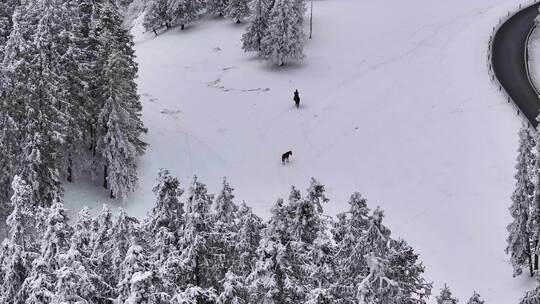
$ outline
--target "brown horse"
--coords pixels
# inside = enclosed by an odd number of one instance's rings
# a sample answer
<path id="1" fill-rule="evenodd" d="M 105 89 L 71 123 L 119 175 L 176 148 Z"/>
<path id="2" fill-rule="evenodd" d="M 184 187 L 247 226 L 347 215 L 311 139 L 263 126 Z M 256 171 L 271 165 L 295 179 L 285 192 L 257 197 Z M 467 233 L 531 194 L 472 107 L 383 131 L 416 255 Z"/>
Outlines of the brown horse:
<path id="1" fill-rule="evenodd" d="M 289 162 L 290 155 L 291 157 L 292 155 L 292 151 L 289 151 L 285 153 L 282 156 L 282 164 L 285 164 L 285 162 Z"/>

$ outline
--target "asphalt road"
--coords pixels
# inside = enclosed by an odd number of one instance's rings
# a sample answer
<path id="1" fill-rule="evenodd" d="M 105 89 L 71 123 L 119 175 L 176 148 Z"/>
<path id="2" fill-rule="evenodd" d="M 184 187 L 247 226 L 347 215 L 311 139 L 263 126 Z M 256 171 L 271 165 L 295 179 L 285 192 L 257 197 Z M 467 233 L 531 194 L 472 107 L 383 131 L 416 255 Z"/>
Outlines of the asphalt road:
<path id="1" fill-rule="evenodd" d="M 502 25 L 495 35 L 493 43 L 492 54 L 492 62 L 495 74 L 501 84 L 524 114 L 529 121 L 536 127 L 538 123 L 535 118 L 540 114 L 540 100 L 531 84 L 527 76 L 525 59 L 526 39 L 534 24 L 534 20 L 539 13 L 538 9 L 540 2 L 520 11 Z"/>

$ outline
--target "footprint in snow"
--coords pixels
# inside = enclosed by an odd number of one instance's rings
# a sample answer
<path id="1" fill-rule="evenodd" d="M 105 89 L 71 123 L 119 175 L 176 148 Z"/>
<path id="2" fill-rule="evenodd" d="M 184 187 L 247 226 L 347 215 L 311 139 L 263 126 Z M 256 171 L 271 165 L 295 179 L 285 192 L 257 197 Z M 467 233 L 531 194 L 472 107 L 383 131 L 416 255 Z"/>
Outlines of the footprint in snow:
<path id="1" fill-rule="evenodd" d="M 180 110 L 176 110 L 164 109 L 159 112 L 162 114 L 167 115 L 173 117 L 175 119 L 177 119 L 179 114 L 183 112 Z"/>

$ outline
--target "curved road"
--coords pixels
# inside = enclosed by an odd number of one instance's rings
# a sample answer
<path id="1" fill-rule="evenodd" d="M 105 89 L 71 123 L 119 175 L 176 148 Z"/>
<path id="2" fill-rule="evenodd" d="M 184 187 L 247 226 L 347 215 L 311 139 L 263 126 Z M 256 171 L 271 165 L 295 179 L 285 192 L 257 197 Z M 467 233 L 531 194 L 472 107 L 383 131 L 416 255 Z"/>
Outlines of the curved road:
<path id="1" fill-rule="evenodd" d="M 528 79 L 525 60 L 526 42 L 527 37 L 534 24 L 534 20 L 539 13 L 539 2 L 518 12 L 501 26 L 495 35 L 492 48 L 492 62 L 495 74 L 501 84 L 524 114 L 530 123 L 536 127 L 538 123 L 535 118 L 540 114 L 540 100 L 534 89 Z"/>

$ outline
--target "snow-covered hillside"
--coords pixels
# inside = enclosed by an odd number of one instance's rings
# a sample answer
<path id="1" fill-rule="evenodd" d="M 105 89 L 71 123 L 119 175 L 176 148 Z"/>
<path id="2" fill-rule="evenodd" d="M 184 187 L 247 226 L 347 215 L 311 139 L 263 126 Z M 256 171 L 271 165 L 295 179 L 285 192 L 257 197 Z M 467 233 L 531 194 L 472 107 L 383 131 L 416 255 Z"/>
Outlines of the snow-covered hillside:
<path id="1" fill-rule="evenodd" d="M 186 185 L 195 174 L 217 192 L 223 176 L 227 176 L 239 200 L 244 200 L 264 217 L 279 195 L 286 196 L 292 184 L 305 188 L 313 175 L 325 184 L 334 204 L 328 208 L 331 214 L 343 211 L 349 195 L 355 190 L 363 192 L 372 206 L 381 205 L 387 214 L 386 222 L 398 236 L 404 237 L 420 254 L 427 268 L 427 278 L 435 282 L 434 294 L 446 282 L 463 303 L 476 290 L 490 303 L 514 303 L 534 283 L 526 278 L 513 279 L 504 252 L 514 171 L 518 132 L 521 122 L 513 109 L 490 83 L 486 66 L 487 40 L 499 17 L 517 5 L 517 1 L 503 0 L 406 1 L 327 0 L 314 2 L 314 37 L 307 44 L 305 62 L 279 68 L 259 62 L 252 55 L 242 53 L 240 40 L 244 27 L 229 20 L 207 19 L 188 26 L 185 31 L 175 28 L 157 37 L 134 27 L 139 68 L 139 91 L 144 104 L 143 119 L 149 130 L 145 140 L 150 144 L 148 152 L 140 161 L 140 187 L 124 205 L 134 215 L 143 216 L 154 201 L 151 190 L 159 168 L 166 167 Z M 66 200 L 73 212 L 83 204 L 99 210 L 101 202 L 108 202 L 108 192 L 82 183 L 67 186 Z M 299 111 L 293 107 L 292 94 L 296 88 L 300 91 L 302 106 Z M 281 165 L 281 153 L 293 150 L 292 163 Z"/>

